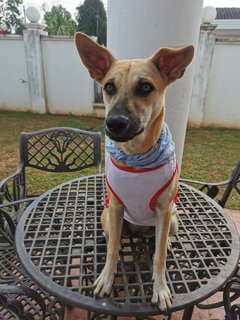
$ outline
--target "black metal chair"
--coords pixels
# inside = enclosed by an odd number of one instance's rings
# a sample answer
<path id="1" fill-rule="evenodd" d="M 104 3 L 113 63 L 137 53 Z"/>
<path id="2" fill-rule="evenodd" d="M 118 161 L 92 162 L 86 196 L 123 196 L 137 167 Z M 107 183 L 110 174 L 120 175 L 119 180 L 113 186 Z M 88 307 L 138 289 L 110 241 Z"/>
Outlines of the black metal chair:
<path id="1" fill-rule="evenodd" d="M 8 320 L 17 319 L 32 319 L 36 320 L 41 319 L 55 320 L 59 319 L 63 319 L 65 306 L 54 297 L 37 286 L 25 273 L 17 257 L 14 245 L 14 240 L 15 226 L 25 209 L 36 197 L 29 194 L 27 188 L 27 179 L 26 168 L 30 167 L 45 171 L 58 173 L 80 171 L 86 168 L 93 167 L 97 168 L 94 173 L 101 173 L 101 137 L 100 133 L 84 131 L 78 129 L 61 127 L 59 128 L 51 128 L 33 132 L 24 132 L 20 134 L 20 160 L 19 165 L 15 173 L 0 182 L 0 319 Z"/>
<path id="2" fill-rule="evenodd" d="M 229 179 L 221 182 L 215 183 L 210 183 L 192 180 L 186 179 L 181 179 L 181 181 L 194 185 L 195 187 L 198 186 L 199 190 L 203 191 L 209 196 L 217 201 L 219 205 L 224 208 L 233 190 L 235 190 L 240 197 L 240 161 L 238 161 Z M 218 308 L 224 306 L 225 311 L 226 315 L 226 320 L 234 320 L 240 319 L 240 304 L 231 304 L 240 297 L 240 260 L 239 262 L 239 266 L 237 271 L 233 278 L 230 280 L 224 288 L 222 288 L 223 294 L 223 299 L 215 303 L 210 304 L 206 304 L 202 303 L 197 305 L 200 309 L 205 309 Z M 219 195 L 222 188 L 223 192 Z"/>

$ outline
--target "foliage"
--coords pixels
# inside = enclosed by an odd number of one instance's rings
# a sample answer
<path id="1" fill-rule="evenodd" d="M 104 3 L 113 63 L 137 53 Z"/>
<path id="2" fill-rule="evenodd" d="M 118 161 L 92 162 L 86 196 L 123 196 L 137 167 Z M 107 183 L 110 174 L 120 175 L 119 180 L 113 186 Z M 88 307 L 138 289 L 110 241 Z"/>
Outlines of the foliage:
<path id="1" fill-rule="evenodd" d="M 100 0 L 85 0 L 83 4 L 78 7 L 77 8 L 77 13 L 76 18 L 78 25 L 78 31 L 84 32 L 85 33 L 90 36 L 96 36 L 98 41 L 98 43 L 107 45 L 106 44 L 106 37 L 107 19 L 106 12 L 102 1 Z"/>
<path id="2" fill-rule="evenodd" d="M 45 11 L 44 18 L 44 20 L 47 26 L 45 30 L 47 31 L 49 35 L 66 35 L 70 36 L 74 35 L 77 29 L 77 25 L 75 21 L 72 19 L 71 14 L 61 5 L 57 5 L 59 6 L 53 6 L 49 12 Z"/>
<path id="3" fill-rule="evenodd" d="M 0 26 L 4 31 L 5 33 L 9 33 L 22 34 L 23 28 L 24 28 L 23 23 L 23 18 L 21 10 L 21 6 L 23 6 L 23 1 L 21 0 L 0 0 Z"/>

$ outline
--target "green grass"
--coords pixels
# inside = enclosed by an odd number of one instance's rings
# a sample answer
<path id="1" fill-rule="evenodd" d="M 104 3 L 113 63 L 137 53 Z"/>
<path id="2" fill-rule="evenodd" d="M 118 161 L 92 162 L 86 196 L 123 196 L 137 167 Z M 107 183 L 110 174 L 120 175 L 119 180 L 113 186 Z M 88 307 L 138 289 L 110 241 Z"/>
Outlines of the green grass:
<path id="1" fill-rule="evenodd" d="M 226 180 L 229 177 L 234 166 L 240 157 L 240 130 L 202 128 L 200 129 L 188 129 L 187 132 L 181 174 L 183 178 L 195 179 L 209 182 Z M 14 172 L 18 164 L 18 152 L 19 148 L 18 139 L 20 132 L 38 130 L 49 127 L 54 127 L 63 126 L 103 132 L 103 120 L 91 117 L 48 115 L 40 115 L 28 113 L 12 112 L 6 112 L 0 111 L 0 147 L 1 151 L 0 170 L 0 180 Z M 35 193 L 40 193 L 64 181 L 72 179 L 79 176 L 79 173 L 69 174 L 52 174 L 44 172 L 36 173 L 31 169 L 28 176 L 28 181 L 29 191 Z M 227 208 L 240 209 L 240 197 L 234 192 L 227 204 Z M 91 174 L 93 170 L 87 170 L 82 174 Z M 102 149 L 104 152 L 104 144 Z"/>
<path id="2" fill-rule="evenodd" d="M 221 129 L 203 128 L 197 129 L 189 128 L 187 131 L 185 143 L 184 153 L 182 166 L 181 177 L 191 179 L 210 182 L 219 182 L 229 178 L 235 165 L 240 158 L 240 130 L 234 129 Z M 240 196 L 234 191 L 231 196 L 231 197 L 227 203 L 226 207 L 233 209 L 240 209 Z"/>

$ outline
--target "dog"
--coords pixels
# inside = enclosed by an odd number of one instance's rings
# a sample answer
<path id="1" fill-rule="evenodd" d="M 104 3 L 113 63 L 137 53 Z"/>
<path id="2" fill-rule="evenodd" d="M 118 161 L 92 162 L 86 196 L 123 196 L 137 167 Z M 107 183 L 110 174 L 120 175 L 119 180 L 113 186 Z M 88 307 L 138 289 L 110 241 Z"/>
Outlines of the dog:
<path id="1" fill-rule="evenodd" d="M 105 128 L 106 135 L 110 138 L 107 148 L 110 154 L 107 162 L 106 175 L 107 191 L 110 197 L 109 204 L 103 211 L 101 218 L 103 229 L 108 241 L 106 263 L 100 275 L 95 282 L 94 296 L 99 297 L 110 294 L 113 283 L 118 261 L 118 253 L 121 234 L 126 232 L 141 233 L 148 232 L 150 227 L 155 226 L 155 253 L 153 259 L 153 288 L 152 303 L 158 306 L 161 311 L 170 310 L 172 301 L 171 293 L 167 285 L 165 274 L 169 235 L 178 233 L 178 221 L 174 204 L 178 187 L 178 175 L 174 147 L 168 127 L 164 121 L 165 113 L 165 92 L 168 85 L 181 77 L 192 60 L 194 53 L 194 49 L 192 45 L 180 48 L 162 48 L 157 51 L 148 59 L 125 60 L 118 60 L 105 48 L 99 45 L 83 33 L 75 33 L 75 43 L 82 62 L 88 70 L 91 77 L 103 87 L 103 96 L 106 109 Z M 142 207 L 145 211 L 140 213 Z"/>

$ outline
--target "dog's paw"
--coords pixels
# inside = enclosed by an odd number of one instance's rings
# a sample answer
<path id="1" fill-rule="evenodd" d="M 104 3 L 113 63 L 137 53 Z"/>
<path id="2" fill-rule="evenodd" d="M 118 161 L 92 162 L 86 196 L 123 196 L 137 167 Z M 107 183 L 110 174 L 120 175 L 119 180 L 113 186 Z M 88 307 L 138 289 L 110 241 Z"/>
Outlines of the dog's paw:
<path id="1" fill-rule="evenodd" d="M 172 301 L 172 297 L 171 292 L 167 285 L 168 284 L 159 284 L 159 282 L 154 281 L 153 288 L 153 294 L 151 302 L 155 305 L 162 311 L 169 311 L 171 307 Z"/>
<path id="2" fill-rule="evenodd" d="M 94 296 L 102 298 L 103 297 L 110 294 L 114 280 L 114 273 L 109 273 L 109 271 L 104 268 L 101 273 L 97 279 L 94 284 L 95 289 L 94 290 Z"/>

